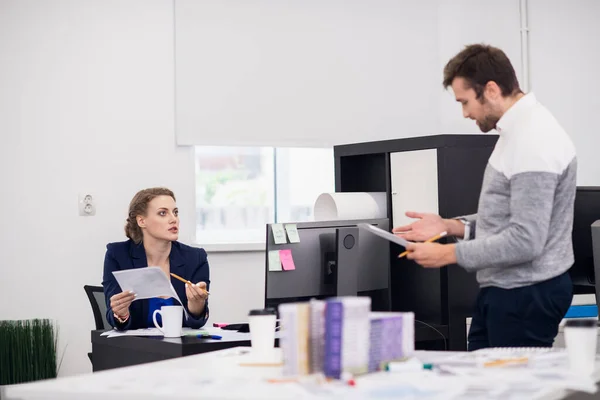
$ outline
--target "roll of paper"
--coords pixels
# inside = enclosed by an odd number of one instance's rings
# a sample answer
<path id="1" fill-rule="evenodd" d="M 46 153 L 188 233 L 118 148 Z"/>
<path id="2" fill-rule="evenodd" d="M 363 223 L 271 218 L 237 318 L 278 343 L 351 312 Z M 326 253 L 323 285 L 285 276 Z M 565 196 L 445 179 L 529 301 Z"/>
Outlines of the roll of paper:
<path id="1" fill-rule="evenodd" d="M 323 193 L 316 200 L 314 208 L 314 215 L 315 221 L 349 220 L 364 219 L 370 219 L 387 218 L 386 192 L 343 192 L 341 193 Z"/>

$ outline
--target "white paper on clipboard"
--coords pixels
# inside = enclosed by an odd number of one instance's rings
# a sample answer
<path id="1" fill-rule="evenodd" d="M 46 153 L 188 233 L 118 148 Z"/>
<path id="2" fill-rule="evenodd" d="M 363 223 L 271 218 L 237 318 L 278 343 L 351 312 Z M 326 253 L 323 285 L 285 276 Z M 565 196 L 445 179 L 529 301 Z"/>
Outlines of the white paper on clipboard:
<path id="1" fill-rule="evenodd" d="M 366 230 L 370 232 L 387 240 L 400 245 L 406 248 L 409 244 L 413 243 L 394 234 L 372 225 L 365 223 L 361 223 L 357 225 L 357 227 Z"/>

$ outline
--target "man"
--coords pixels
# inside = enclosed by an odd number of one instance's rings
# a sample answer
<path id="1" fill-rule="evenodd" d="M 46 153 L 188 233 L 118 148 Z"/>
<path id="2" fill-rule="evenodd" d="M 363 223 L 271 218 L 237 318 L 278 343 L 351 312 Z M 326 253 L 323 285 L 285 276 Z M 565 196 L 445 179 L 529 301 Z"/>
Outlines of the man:
<path id="1" fill-rule="evenodd" d="M 574 261 L 571 237 L 576 181 L 576 155 L 573 143 L 549 111 L 536 100 L 534 94 L 525 94 L 520 90 L 514 69 L 503 50 L 485 45 L 470 45 L 449 61 L 444 69 L 444 88 L 451 86 L 457 101 L 461 103 L 464 117 L 474 120 L 482 132 L 498 130 L 499 138 L 485 170 L 477 214 L 455 219 L 442 219 L 439 215 L 408 212 L 406 216 L 419 219 L 409 225 L 396 228 L 394 232 L 411 241 L 421 242 L 444 231 L 460 239 L 454 244 L 420 243 L 410 244 L 408 257 L 424 267 L 437 268 L 456 263 L 469 271 L 475 272 L 480 286 L 468 340 L 470 351 L 487 347 L 523 346 L 551 347 L 558 330 L 558 326 L 572 302 L 572 284 L 567 271 Z"/>

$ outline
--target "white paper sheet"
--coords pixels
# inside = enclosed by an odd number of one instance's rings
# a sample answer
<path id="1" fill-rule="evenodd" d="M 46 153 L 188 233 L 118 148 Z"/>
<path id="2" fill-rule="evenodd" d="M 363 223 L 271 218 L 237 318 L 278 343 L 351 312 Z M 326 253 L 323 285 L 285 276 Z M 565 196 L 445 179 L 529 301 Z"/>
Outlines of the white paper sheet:
<path id="1" fill-rule="evenodd" d="M 362 223 L 357 225 L 360 228 L 368 231 L 389 241 L 396 243 L 406 248 L 408 244 L 413 243 L 394 234 L 369 224 Z"/>
<path id="2" fill-rule="evenodd" d="M 214 327 L 206 326 L 200 329 L 194 329 L 186 327 L 182 328 L 182 336 L 198 335 L 198 334 L 203 333 L 221 336 L 223 340 L 233 341 L 234 340 L 241 341 L 245 340 L 250 341 L 252 335 L 248 332 L 239 332 L 230 330 L 226 330 Z M 109 338 L 124 336 L 165 336 L 162 332 L 156 328 L 148 328 L 144 329 L 128 330 L 123 331 L 113 330 L 102 333 L 101 336 L 105 336 Z M 276 331 L 275 336 L 276 340 L 280 338 L 280 333 Z"/>
<path id="3" fill-rule="evenodd" d="M 132 291 L 137 295 L 134 301 L 137 300 L 165 296 L 174 297 L 180 304 L 184 304 L 178 296 L 169 279 L 159 267 L 149 267 L 145 268 L 139 268 L 120 271 L 114 271 L 113 274 L 119 285 L 123 291 Z M 183 310 L 185 314 L 186 318 L 190 318 L 184 306 Z"/>
<path id="4" fill-rule="evenodd" d="M 156 328 L 147 328 L 143 329 L 127 330 L 123 331 L 113 330 L 102 333 L 101 336 L 106 336 L 109 338 L 125 336 L 164 336 L 163 332 Z M 195 329 L 184 327 L 182 330 L 182 336 L 197 335 L 203 333 L 211 333 L 205 329 Z"/>
<path id="5" fill-rule="evenodd" d="M 108 338 L 124 336 L 164 336 L 163 332 L 156 328 L 147 328 L 145 329 L 128 330 L 122 331 L 114 330 L 105 332 L 100 335 L 109 337 Z"/>

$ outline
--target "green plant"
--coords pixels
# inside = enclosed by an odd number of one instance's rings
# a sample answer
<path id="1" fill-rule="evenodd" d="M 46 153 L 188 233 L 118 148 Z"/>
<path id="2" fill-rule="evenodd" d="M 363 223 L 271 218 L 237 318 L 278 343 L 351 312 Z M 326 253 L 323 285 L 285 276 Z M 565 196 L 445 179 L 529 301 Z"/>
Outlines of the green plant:
<path id="1" fill-rule="evenodd" d="M 0 321 L 0 385 L 20 383 L 57 377 L 57 359 L 56 352 L 58 333 L 49 319 L 34 319 L 33 320 L 11 321 Z"/>
<path id="2" fill-rule="evenodd" d="M 223 171 L 219 171 L 210 175 L 204 184 L 205 192 L 204 199 L 207 204 L 211 204 L 213 198 L 220 186 L 221 186 L 229 181 L 239 179 L 243 179 L 244 175 L 243 171 L 235 170 L 225 170 Z"/>

